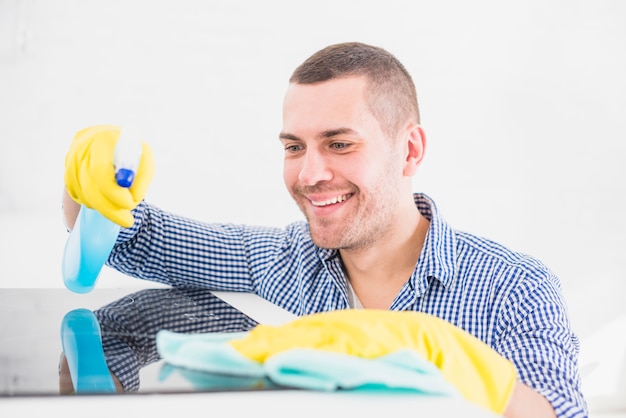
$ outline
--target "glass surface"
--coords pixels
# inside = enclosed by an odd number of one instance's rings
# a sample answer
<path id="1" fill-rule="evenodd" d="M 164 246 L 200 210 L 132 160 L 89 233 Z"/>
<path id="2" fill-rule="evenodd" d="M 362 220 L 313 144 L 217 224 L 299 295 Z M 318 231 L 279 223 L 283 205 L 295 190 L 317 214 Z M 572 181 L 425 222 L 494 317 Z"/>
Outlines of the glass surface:
<path id="1" fill-rule="evenodd" d="M 17 396 L 73 394 L 83 391 L 75 377 L 83 378 L 70 366 L 78 364 L 76 357 L 94 364 L 93 357 L 97 360 L 99 351 L 103 355 L 109 370 L 115 372 L 118 393 L 169 393 L 206 391 L 259 390 L 280 389 L 265 379 L 237 377 L 205 373 L 174 367 L 164 363 L 158 356 L 155 340 L 156 333 L 162 329 L 183 333 L 238 332 L 251 330 L 258 323 L 206 290 L 186 288 L 155 288 L 130 291 L 126 289 L 96 289 L 86 294 L 76 294 L 64 289 L 0 289 L 0 396 Z M 76 313 L 92 315 L 100 329 L 68 322 L 69 318 L 76 319 Z M 112 393 L 99 385 L 88 394 Z M 78 357 L 75 351 L 81 350 L 84 354 Z M 94 348 L 93 341 L 101 343 L 101 352 L 99 344 Z"/>

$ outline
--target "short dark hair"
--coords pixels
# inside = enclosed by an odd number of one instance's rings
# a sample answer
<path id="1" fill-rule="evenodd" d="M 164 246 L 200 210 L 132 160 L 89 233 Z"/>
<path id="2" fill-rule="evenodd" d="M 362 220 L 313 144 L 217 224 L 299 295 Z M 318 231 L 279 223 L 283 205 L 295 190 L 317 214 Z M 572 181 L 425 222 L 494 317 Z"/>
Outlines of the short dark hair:
<path id="1" fill-rule="evenodd" d="M 370 109 L 381 125 L 382 129 L 389 135 L 394 135 L 409 118 L 419 125 L 420 119 L 416 90 L 411 76 L 401 62 L 389 52 L 381 48 L 357 42 L 348 42 L 329 46 L 316 52 L 295 69 L 289 81 L 296 84 L 313 84 L 340 78 L 355 76 L 365 76 L 370 81 L 366 93 Z"/>

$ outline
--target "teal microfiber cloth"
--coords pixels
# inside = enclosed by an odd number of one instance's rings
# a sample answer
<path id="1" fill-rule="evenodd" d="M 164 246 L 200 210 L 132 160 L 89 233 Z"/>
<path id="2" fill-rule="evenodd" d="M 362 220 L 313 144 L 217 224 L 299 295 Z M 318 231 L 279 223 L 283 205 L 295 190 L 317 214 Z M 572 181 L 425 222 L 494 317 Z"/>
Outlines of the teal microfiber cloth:
<path id="1" fill-rule="evenodd" d="M 164 382 L 171 378 L 177 377 L 181 377 L 190 384 L 193 389 L 204 391 L 211 391 L 216 390 L 220 391 L 229 390 L 250 390 L 281 389 L 266 377 L 257 377 L 239 376 L 223 374 L 209 373 L 200 370 L 196 370 L 175 366 L 164 362 L 159 371 L 158 378 L 160 382 Z"/>
<path id="2" fill-rule="evenodd" d="M 451 383 L 445 380 L 438 368 L 415 351 L 410 349 L 401 349 L 377 358 L 368 359 L 346 354 L 310 348 L 294 348 L 272 355 L 262 363 L 247 358 L 227 343 L 232 340 L 245 337 L 248 332 L 185 334 L 162 330 L 156 336 L 157 349 L 161 357 L 167 364 L 192 370 L 233 376 L 265 378 L 278 385 L 303 389 L 330 391 L 342 389 L 361 390 L 385 390 L 408 391 L 434 396 L 458 396 L 459 392 Z"/>

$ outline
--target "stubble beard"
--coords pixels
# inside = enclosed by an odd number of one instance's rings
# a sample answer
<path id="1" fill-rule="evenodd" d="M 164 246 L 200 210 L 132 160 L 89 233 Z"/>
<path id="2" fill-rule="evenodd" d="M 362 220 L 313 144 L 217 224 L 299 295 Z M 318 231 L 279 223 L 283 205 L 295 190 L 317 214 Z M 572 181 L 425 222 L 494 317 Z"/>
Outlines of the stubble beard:
<path id="1" fill-rule="evenodd" d="M 369 198 L 364 198 L 357 187 L 352 185 L 355 191 L 349 201 L 357 198 L 358 202 L 348 201 L 349 205 L 356 205 L 354 211 L 344 218 L 340 219 L 322 219 L 312 216 L 307 209 L 311 203 L 294 189 L 293 196 L 308 222 L 311 239 L 320 248 L 343 250 L 360 250 L 371 248 L 390 233 L 394 219 L 394 210 L 400 200 L 394 184 L 389 187 L 387 181 L 389 173 L 385 171 L 379 178 L 375 188 L 370 191 Z"/>

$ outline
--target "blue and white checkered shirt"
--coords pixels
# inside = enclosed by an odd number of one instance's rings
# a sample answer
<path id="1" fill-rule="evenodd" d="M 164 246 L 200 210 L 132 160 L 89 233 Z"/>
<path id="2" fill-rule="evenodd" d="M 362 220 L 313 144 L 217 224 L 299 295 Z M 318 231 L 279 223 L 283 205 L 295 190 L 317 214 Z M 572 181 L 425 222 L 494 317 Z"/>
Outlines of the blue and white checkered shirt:
<path id="1" fill-rule="evenodd" d="M 558 278 L 538 260 L 483 238 L 453 229 L 438 213 L 434 202 L 425 194 L 415 194 L 416 206 L 431 224 L 414 273 L 400 291 L 389 309 L 421 311 L 440 317 L 476 336 L 515 364 L 520 380 L 540 393 L 550 401 L 559 417 L 587 417 L 586 404 L 580 390 L 580 379 L 577 362 L 579 342 L 570 325 Z M 214 290 L 253 292 L 297 315 L 349 308 L 349 292 L 338 251 L 319 248 L 311 240 L 306 221 L 294 222 L 283 228 L 203 223 L 174 215 L 142 202 L 135 210 L 135 226 L 122 231 L 108 264 L 126 274 L 176 287 L 202 287 Z"/>

